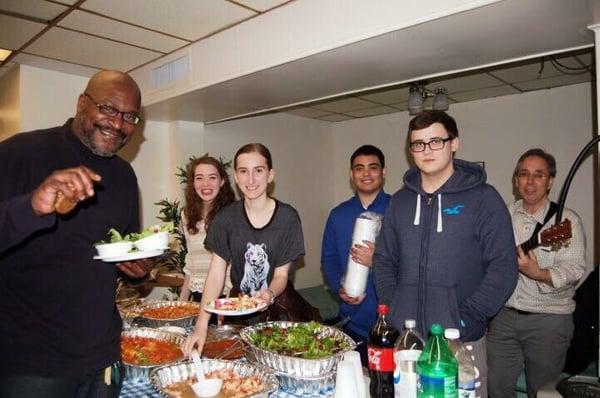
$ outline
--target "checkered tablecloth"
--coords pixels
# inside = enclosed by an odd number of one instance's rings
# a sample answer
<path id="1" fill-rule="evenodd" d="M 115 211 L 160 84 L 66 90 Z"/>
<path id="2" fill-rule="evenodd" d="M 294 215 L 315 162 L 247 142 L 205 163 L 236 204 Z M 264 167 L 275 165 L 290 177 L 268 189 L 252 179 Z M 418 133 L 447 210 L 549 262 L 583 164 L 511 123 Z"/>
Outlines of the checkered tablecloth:
<path id="1" fill-rule="evenodd" d="M 132 382 L 126 380 L 123 385 L 120 396 L 122 398 L 163 398 L 156 391 L 149 382 Z M 297 395 L 282 391 L 278 391 L 270 394 L 269 398 L 313 398 L 332 397 L 333 390 L 319 395 Z"/>

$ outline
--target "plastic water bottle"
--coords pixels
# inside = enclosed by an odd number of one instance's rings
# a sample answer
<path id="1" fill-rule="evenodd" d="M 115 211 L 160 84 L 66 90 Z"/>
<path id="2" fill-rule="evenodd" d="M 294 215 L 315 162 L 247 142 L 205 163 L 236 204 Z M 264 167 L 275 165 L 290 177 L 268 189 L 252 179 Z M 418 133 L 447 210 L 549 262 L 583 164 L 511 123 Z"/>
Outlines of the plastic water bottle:
<path id="1" fill-rule="evenodd" d="M 430 336 L 417 363 L 417 372 L 419 379 L 417 387 L 417 396 L 420 398 L 457 398 L 458 364 L 456 359 L 450 350 L 443 336 L 443 327 L 438 324 L 432 324 L 430 328 Z"/>
<path id="2" fill-rule="evenodd" d="M 470 352 L 460 340 L 460 333 L 458 329 L 446 329 L 444 335 L 448 342 L 448 345 L 458 362 L 458 393 L 460 398 L 475 398 L 476 380 L 478 376 L 478 372 L 475 366 Z"/>
<path id="3" fill-rule="evenodd" d="M 424 341 L 415 329 L 416 323 L 412 318 L 405 320 L 405 328 L 396 344 L 394 357 L 396 365 L 394 376 L 394 384 L 395 398 L 416 398 L 417 394 L 417 381 L 416 364 L 421 354 L 424 347 Z"/>

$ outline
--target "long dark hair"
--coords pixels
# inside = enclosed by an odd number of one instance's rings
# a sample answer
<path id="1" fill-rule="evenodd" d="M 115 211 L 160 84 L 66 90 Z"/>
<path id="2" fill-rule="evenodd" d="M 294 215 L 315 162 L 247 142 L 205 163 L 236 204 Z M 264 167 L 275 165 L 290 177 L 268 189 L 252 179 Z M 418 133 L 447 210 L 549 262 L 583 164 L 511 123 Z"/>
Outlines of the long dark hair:
<path id="1" fill-rule="evenodd" d="M 217 170 L 221 178 L 224 182 L 213 202 L 212 207 L 204 220 L 204 224 L 205 230 L 208 230 L 209 225 L 219 210 L 235 200 L 235 195 L 231 186 L 229 178 L 224 166 L 220 161 L 207 154 L 201 157 L 191 160 L 186 169 L 186 184 L 184 193 L 186 202 L 185 209 L 185 216 L 186 228 L 190 234 L 194 234 L 198 233 L 197 223 L 201 220 L 204 208 L 204 203 L 197 193 L 194 188 L 194 175 L 196 167 L 200 164 L 205 164 L 214 166 Z"/>

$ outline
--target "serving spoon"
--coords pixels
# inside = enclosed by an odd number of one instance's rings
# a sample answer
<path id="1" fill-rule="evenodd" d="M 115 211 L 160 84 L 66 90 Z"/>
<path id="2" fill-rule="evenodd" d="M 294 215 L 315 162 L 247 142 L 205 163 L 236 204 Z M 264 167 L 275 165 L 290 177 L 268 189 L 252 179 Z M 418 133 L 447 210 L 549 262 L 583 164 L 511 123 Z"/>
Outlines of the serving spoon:
<path id="1" fill-rule="evenodd" d="M 224 380 L 217 378 L 206 379 L 204 375 L 204 371 L 202 362 L 200 356 L 196 350 L 193 350 L 191 354 L 194 366 L 194 368 L 198 381 L 191 386 L 196 396 L 202 398 L 215 397 L 220 391 Z"/>

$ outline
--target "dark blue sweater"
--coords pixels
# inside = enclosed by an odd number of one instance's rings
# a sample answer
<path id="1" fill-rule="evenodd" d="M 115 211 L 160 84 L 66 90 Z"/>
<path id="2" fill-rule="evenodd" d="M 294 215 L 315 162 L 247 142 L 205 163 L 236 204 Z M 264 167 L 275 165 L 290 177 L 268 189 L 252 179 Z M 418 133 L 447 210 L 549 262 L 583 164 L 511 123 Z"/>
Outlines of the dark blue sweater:
<path id="1" fill-rule="evenodd" d="M 339 205 L 332 210 L 327 221 L 323 238 L 321 261 L 323 272 L 328 286 L 336 295 L 340 289 L 341 279 L 345 273 L 350 250 L 355 219 L 363 212 L 368 211 L 384 214 L 390 200 L 391 196 L 381 190 L 371 205 L 365 211 L 359 199 L 355 196 Z M 374 324 L 376 317 L 377 298 L 375 292 L 372 273 L 370 273 L 367 284 L 366 297 L 360 305 L 352 305 L 342 302 L 340 308 L 340 317 L 350 316 L 352 320 L 346 325 L 349 329 L 366 338 L 370 328 Z"/>
<path id="2" fill-rule="evenodd" d="M 488 320 L 498 312 L 512 292 L 516 284 L 518 272 L 516 251 L 509 213 L 501 197 L 493 187 L 485 183 L 486 173 L 479 165 L 455 159 L 453 176 L 436 192 L 429 195 L 422 190 L 420 171 L 414 167 L 403 176 L 405 186 L 393 196 L 384 219 L 374 256 L 374 279 L 379 301 L 390 305 L 390 318 L 396 327 L 401 328 L 405 319 L 416 319 L 419 332 L 425 337 L 431 323 L 440 323 L 446 328 L 460 328 L 463 341 L 475 341 L 484 335 Z"/>
<path id="3" fill-rule="evenodd" d="M 114 264 L 91 259 L 95 253 L 93 243 L 103 239 L 110 227 L 126 233 L 139 230 L 137 179 L 129 164 L 117 157 L 103 158 L 92 154 L 70 130 L 69 122 L 62 127 L 18 134 L 0 143 L 0 167 L 2 174 L 0 181 L 0 371 L 25 375 L 52 376 L 81 375 L 104 368 L 120 358 L 119 340 L 121 329 L 121 321 L 114 302 L 117 270 Z M 95 184 L 96 192 L 94 197 L 78 204 L 74 211 L 64 216 L 50 215 L 43 217 L 36 216 L 31 207 L 31 192 L 53 171 L 80 165 L 87 166 L 102 176 L 102 182 Z"/>

